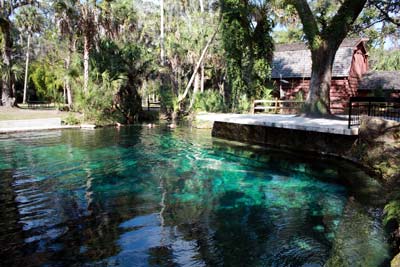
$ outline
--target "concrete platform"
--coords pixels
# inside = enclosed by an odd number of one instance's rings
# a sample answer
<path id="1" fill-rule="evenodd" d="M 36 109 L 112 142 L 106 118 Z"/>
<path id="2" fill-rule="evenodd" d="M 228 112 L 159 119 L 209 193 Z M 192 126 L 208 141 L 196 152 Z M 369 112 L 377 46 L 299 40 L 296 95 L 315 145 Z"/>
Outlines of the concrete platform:
<path id="1" fill-rule="evenodd" d="M 43 119 L 39 119 L 19 120 L 10 120 L 0 121 L 0 129 L 9 128 L 15 128 L 44 127 L 48 127 L 61 126 L 61 118 L 47 118 Z"/>
<path id="2" fill-rule="evenodd" d="M 48 130 L 58 129 L 75 128 L 80 128 L 80 126 L 62 125 L 61 122 L 61 118 L 47 118 L 45 119 L 41 119 L 19 120 L 12 120 L 0 121 L 0 134 L 5 133 L 18 132 L 25 131 Z"/>
<path id="3" fill-rule="evenodd" d="M 250 125 L 271 127 L 305 131 L 327 133 L 332 134 L 358 136 L 358 127 L 353 127 L 348 130 L 348 122 L 346 118 L 334 120 L 334 119 L 307 118 L 296 115 L 265 114 L 220 114 L 207 113 L 203 114 L 198 114 L 195 120 L 224 122 L 245 125 Z"/>

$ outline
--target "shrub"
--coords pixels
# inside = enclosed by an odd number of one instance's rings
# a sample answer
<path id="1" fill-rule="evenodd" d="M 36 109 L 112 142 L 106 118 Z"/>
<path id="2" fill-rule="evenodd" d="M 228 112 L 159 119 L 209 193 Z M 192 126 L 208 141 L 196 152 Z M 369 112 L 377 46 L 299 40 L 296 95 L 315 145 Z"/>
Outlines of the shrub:
<path id="1" fill-rule="evenodd" d="M 390 201 L 384 208 L 384 219 L 383 221 L 385 225 L 391 220 L 395 220 L 398 222 L 400 222 L 400 201 L 398 200 L 392 200 L 394 201 Z"/>
<path id="2" fill-rule="evenodd" d="M 209 90 L 202 93 L 198 93 L 196 97 L 196 101 L 194 105 L 194 110 L 199 111 L 216 112 L 220 112 L 224 111 L 223 97 L 219 93 L 219 92 L 211 90 Z"/>
<path id="3" fill-rule="evenodd" d="M 63 123 L 67 125 L 77 125 L 81 123 L 81 120 L 74 115 L 75 114 L 69 113 L 68 116 L 63 119 Z"/>
<path id="4" fill-rule="evenodd" d="M 248 99 L 246 94 L 242 94 L 238 100 L 238 107 L 236 111 L 236 112 L 241 113 L 249 113 L 252 105 L 251 101 Z"/>

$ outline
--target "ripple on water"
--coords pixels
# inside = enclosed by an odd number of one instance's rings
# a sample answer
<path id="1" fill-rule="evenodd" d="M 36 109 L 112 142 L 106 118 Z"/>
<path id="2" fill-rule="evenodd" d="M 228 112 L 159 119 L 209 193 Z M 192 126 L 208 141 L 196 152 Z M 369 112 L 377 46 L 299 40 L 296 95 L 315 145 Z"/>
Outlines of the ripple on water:
<path id="1" fill-rule="evenodd" d="M 349 200 L 348 190 L 338 182 L 340 173 L 346 173 L 347 165 L 324 163 L 275 151 L 264 151 L 213 141 L 206 132 L 177 129 L 173 131 L 162 128 L 148 129 L 130 127 L 117 130 L 109 128 L 92 131 L 78 131 L 72 130 L 0 136 L 0 257 L 7 266 L 247 266 L 340 266 L 377 266 L 387 258 L 388 250 L 380 219 L 381 209 Z M 352 175 L 362 173 L 358 171 L 348 170 Z"/>

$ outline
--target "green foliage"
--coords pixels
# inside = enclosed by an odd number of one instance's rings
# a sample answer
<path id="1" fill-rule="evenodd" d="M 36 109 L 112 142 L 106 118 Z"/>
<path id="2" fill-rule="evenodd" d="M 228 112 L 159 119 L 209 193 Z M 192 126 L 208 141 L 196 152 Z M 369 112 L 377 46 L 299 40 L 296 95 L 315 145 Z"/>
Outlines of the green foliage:
<path id="1" fill-rule="evenodd" d="M 298 101 L 304 101 L 305 99 L 304 100 L 304 95 L 303 91 L 298 91 L 295 95 L 295 100 Z"/>
<path id="2" fill-rule="evenodd" d="M 63 123 L 67 125 L 77 125 L 81 123 L 81 120 L 74 115 L 75 114 L 70 113 L 63 119 Z"/>
<path id="3" fill-rule="evenodd" d="M 88 94 L 80 94 L 80 104 L 78 108 L 85 112 L 85 119 L 98 122 L 115 120 L 126 123 L 135 121 L 141 109 L 141 100 L 138 91 L 146 74 L 152 71 L 152 57 L 148 51 L 138 44 L 121 42 L 116 42 L 107 38 L 99 41 L 99 50 L 92 53 L 91 68 L 92 66 L 90 89 Z"/>
<path id="4" fill-rule="evenodd" d="M 249 99 L 246 94 L 242 94 L 239 98 L 238 101 L 238 105 L 236 111 L 236 112 L 241 113 L 249 113 L 252 105 L 252 103 Z"/>
<path id="5" fill-rule="evenodd" d="M 231 0 L 221 0 L 221 12 L 223 20 L 223 24 L 222 39 L 225 52 L 227 71 L 228 85 L 231 97 L 228 104 L 233 111 L 237 112 L 244 111 L 248 111 L 248 103 L 255 98 L 260 98 L 267 87 L 269 75 L 270 76 L 273 46 L 271 34 L 272 28 L 272 24 L 268 16 L 268 2 L 264 2 L 256 4 L 247 1 Z"/>
<path id="6" fill-rule="evenodd" d="M 203 93 L 198 93 L 196 96 L 196 101 L 194 105 L 194 109 L 197 111 L 216 112 L 223 112 L 224 110 L 223 98 L 221 94 L 219 92 L 211 90 L 208 90 Z"/>
<path id="7" fill-rule="evenodd" d="M 294 43 L 303 41 L 303 33 L 301 29 L 299 28 L 285 28 L 287 29 L 276 31 L 274 33 L 274 38 L 275 42 L 281 44 Z"/>
<path id="8" fill-rule="evenodd" d="M 171 87 L 165 84 L 161 85 L 159 91 L 160 89 L 161 109 L 162 111 L 167 113 L 167 114 L 178 111 L 179 108 L 178 103 L 178 98 L 174 93 Z"/>
<path id="9" fill-rule="evenodd" d="M 386 224 L 391 220 L 396 220 L 399 224 L 400 222 L 400 200 L 391 200 L 384 208 L 384 216 L 383 223 Z"/>
<path id="10" fill-rule="evenodd" d="M 371 67 L 373 70 L 382 71 L 400 71 L 400 50 L 393 50 L 389 51 L 381 49 L 372 49 L 370 52 L 370 63 Z"/>
<path id="11" fill-rule="evenodd" d="M 44 62 L 37 62 L 31 65 L 31 71 L 30 78 L 32 81 L 36 90 L 36 93 L 39 98 L 43 100 L 47 100 L 53 102 L 59 102 L 61 99 L 61 93 L 63 84 L 63 80 L 60 73 L 55 69 L 50 66 Z"/>
<path id="12" fill-rule="evenodd" d="M 33 6 L 25 6 L 21 8 L 20 8 L 17 13 L 15 18 L 16 20 L 16 25 L 21 31 L 31 35 L 35 32 L 39 32 L 44 22 L 44 18 L 43 16 L 37 8 Z"/>
<path id="13" fill-rule="evenodd" d="M 79 103 L 78 108 L 84 111 L 85 118 L 84 116 L 85 121 L 91 121 L 99 124 L 103 124 L 108 122 L 117 121 L 121 121 L 123 116 L 120 111 L 116 108 L 115 103 L 115 97 L 117 93 L 122 87 L 126 85 L 127 80 L 125 76 L 113 77 L 110 76 L 109 72 L 105 71 L 99 75 L 98 79 L 90 83 L 90 89 L 88 95 L 81 94 Z"/>

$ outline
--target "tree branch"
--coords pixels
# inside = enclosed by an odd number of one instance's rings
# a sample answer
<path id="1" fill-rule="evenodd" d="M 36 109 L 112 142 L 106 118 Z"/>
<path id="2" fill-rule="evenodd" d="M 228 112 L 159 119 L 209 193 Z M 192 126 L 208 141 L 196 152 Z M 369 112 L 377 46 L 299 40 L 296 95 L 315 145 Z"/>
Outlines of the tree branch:
<path id="1" fill-rule="evenodd" d="M 307 0 L 287 0 L 287 3 L 291 5 L 296 9 L 301 20 L 303 26 L 303 30 L 308 41 L 311 49 L 315 49 L 318 45 L 317 37 L 319 36 L 319 30 L 317 22 L 307 2 Z"/>
<path id="2" fill-rule="evenodd" d="M 12 4 L 12 9 L 16 9 L 20 7 L 28 5 L 37 3 L 36 0 L 24 0 L 22 1 L 17 1 Z"/>
<path id="3" fill-rule="evenodd" d="M 398 26 L 400 26 L 400 19 L 398 18 L 393 18 L 390 16 L 388 11 L 383 9 L 379 4 L 379 2 L 375 2 L 373 3 L 375 7 L 376 8 L 377 8 L 382 15 L 383 15 L 386 20 Z M 387 3 L 385 4 L 389 5 L 389 3 Z M 390 6 L 387 6 L 387 7 L 388 8 Z"/>
<path id="4" fill-rule="evenodd" d="M 345 0 L 338 10 L 336 14 L 332 19 L 325 31 L 322 34 L 323 38 L 330 41 L 333 44 L 338 47 L 347 35 L 356 19 L 363 9 L 365 4 L 368 0 Z"/>
<path id="5" fill-rule="evenodd" d="M 196 74 L 204 58 L 209 47 L 213 41 L 220 27 L 220 22 L 217 27 L 217 28 L 212 36 L 208 41 L 206 45 L 203 50 L 199 60 L 198 61 L 195 67 L 192 75 L 187 85 L 183 94 L 178 97 L 178 103 L 181 103 L 185 98 L 186 97 L 193 82 Z"/>
<path id="6" fill-rule="evenodd" d="M 362 25 L 362 24 L 354 28 L 353 32 L 358 33 L 363 31 L 385 20 L 384 18 L 377 20 L 365 25 Z"/>

